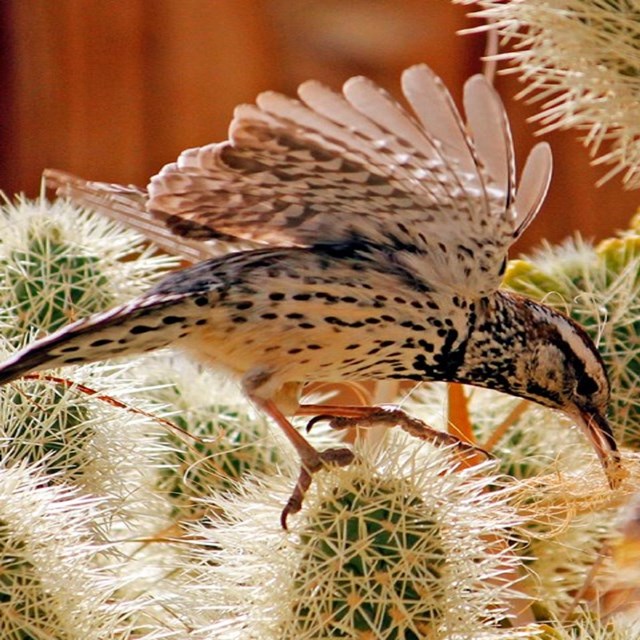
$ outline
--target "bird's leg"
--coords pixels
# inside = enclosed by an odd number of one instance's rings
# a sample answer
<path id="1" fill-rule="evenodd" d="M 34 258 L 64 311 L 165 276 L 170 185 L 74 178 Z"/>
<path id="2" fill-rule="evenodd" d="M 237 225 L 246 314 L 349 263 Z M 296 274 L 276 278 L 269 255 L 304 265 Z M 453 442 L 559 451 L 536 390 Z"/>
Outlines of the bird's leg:
<path id="1" fill-rule="evenodd" d="M 468 400 L 464 390 L 464 385 L 457 383 L 450 383 L 447 385 L 448 405 L 448 432 L 475 449 L 475 452 L 465 458 L 463 464 L 466 466 L 471 466 L 482 461 L 483 457 L 490 456 L 487 449 L 482 449 L 476 445 L 477 440 L 473 432 L 472 423 L 468 406 Z M 482 455 L 477 455 L 479 451 Z"/>
<path id="2" fill-rule="evenodd" d="M 301 405 L 295 415 L 313 415 L 307 424 L 307 432 L 318 422 L 326 420 L 333 429 L 347 429 L 356 427 L 367 428 L 386 425 L 390 427 L 399 426 L 406 432 L 413 436 L 425 441 L 442 445 L 453 445 L 466 453 L 480 453 L 487 457 L 491 457 L 488 453 L 481 449 L 464 441 L 452 434 L 434 429 L 419 419 L 410 416 L 400 409 L 390 406 L 371 407 L 327 405 Z"/>
<path id="3" fill-rule="evenodd" d="M 294 489 L 281 514 L 281 525 L 286 531 L 287 527 L 287 519 L 290 514 L 300 511 L 304 497 L 311 483 L 313 474 L 319 470 L 326 464 L 341 466 L 347 465 L 353 461 L 354 455 L 352 451 L 346 447 L 332 448 L 322 451 L 316 450 L 293 426 L 278 408 L 273 401 L 264 399 L 249 393 L 249 398 L 266 414 L 276 422 L 297 451 L 301 461 L 301 469 Z"/>

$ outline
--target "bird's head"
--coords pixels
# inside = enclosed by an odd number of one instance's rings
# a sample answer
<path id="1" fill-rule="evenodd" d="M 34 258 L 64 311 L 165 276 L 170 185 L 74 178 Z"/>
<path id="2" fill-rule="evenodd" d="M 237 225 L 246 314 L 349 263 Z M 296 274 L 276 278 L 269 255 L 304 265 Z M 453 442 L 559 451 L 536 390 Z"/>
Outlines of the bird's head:
<path id="1" fill-rule="evenodd" d="M 517 376 L 520 382 L 517 394 L 546 406 L 559 410 L 571 417 L 589 438 L 600 458 L 610 483 L 615 485 L 620 474 L 619 456 L 616 443 L 607 416 L 610 398 L 610 385 L 605 365 L 594 343 L 581 326 L 568 317 L 548 307 L 526 300 L 522 300 L 528 311 L 522 315 L 527 319 L 527 334 L 522 355 L 516 362 Z"/>
<path id="2" fill-rule="evenodd" d="M 610 386 L 605 365 L 594 343 L 581 326 L 567 316 L 543 304 L 501 289 L 483 304 L 476 306 L 477 314 L 475 328 L 467 342 L 464 362 L 455 380 L 503 391 L 560 411 L 572 418 L 590 440 L 602 463 L 610 485 L 616 486 L 622 477 L 618 448 L 607 418 L 610 396 Z"/>

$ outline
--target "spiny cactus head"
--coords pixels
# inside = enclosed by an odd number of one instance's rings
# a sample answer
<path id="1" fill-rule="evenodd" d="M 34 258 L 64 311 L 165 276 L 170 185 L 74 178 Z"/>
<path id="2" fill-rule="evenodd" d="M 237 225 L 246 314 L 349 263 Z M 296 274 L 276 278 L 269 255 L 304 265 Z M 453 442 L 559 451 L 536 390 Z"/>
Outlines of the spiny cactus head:
<path id="1" fill-rule="evenodd" d="M 561 281 L 537 266 L 539 265 L 523 259 L 515 259 L 508 262 L 507 268 L 505 272 L 504 281 L 509 287 L 522 293 L 540 299 L 550 292 L 556 292 L 560 293 L 564 287 Z"/>
<path id="2" fill-rule="evenodd" d="M 43 199 L 32 201 L 19 197 L 13 202 L 6 199 L 0 207 L 0 217 L 3 223 L 3 237 L 0 243 L 0 271 L 4 285 L 0 291 L 1 318 L 4 322 L 3 334 L 18 343 L 31 333 L 48 333 L 71 321 L 104 309 L 140 290 L 169 266 L 177 263 L 175 259 L 155 256 L 145 246 L 141 236 L 61 200 L 49 202 Z M 137 260 L 122 261 L 136 254 Z"/>
<path id="3" fill-rule="evenodd" d="M 17 464 L 10 468 L 0 467 L 0 600 L 2 611 L 0 618 L 0 637 L 13 640 L 30 640 L 54 638 L 104 637 L 105 630 L 117 627 L 119 616 L 126 610 L 107 604 L 113 596 L 114 583 L 93 564 L 102 548 L 92 540 L 91 523 L 96 517 L 99 502 L 66 486 L 48 486 L 44 484 L 37 465 Z"/>
<path id="4" fill-rule="evenodd" d="M 574 597 L 592 577 L 591 572 L 601 553 L 615 533 L 612 527 L 612 514 L 605 511 L 579 515 L 569 519 L 566 511 L 562 514 L 559 509 L 557 516 L 550 515 L 547 522 L 540 520 L 531 522 L 521 536 L 528 541 L 523 553 L 531 559 L 527 563 L 528 578 L 522 585 L 538 604 L 538 613 L 544 620 L 559 617 L 574 605 Z M 594 590 L 598 590 L 599 582 L 593 584 Z M 567 503 L 567 510 L 572 507 Z"/>
<path id="5" fill-rule="evenodd" d="M 192 517 L 204 509 L 199 499 L 208 496 L 214 491 L 233 490 L 246 474 L 274 471 L 279 457 L 277 450 L 265 438 L 268 427 L 263 419 L 247 415 L 247 408 L 240 405 L 209 404 L 196 410 L 190 410 L 172 415 L 171 419 L 182 432 L 168 430 L 162 440 L 167 450 L 166 463 L 160 470 L 158 480 L 158 490 L 168 496 L 174 506 L 174 513 L 186 517 Z"/>
<path id="6" fill-rule="evenodd" d="M 531 636 L 529 640 L 636 640 L 640 635 L 640 622 L 636 619 L 629 620 L 613 618 L 604 618 L 597 612 L 579 606 L 573 613 L 569 620 L 554 619 L 537 626 L 535 634 Z"/>
<path id="7" fill-rule="evenodd" d="M 28 230 L 25 246 L 14 249 L 4 256 L 0 265 L 5 274 L 6 290 L 6 299 L 14 319 L 14 331 L 20 335 L 29 331 L 50 332 L 57 329 L 82 315 L 103 309 L 114 302 L 107 279 L 101 268 L 99 256 L 80 253 L 74 243 L 65 242 L 60 227 L 50 220 L 39 220 Z"/>
<path id="8" fill-rule="evenodd" d="M 437 513 L 403 478 L 364 477 L 361 472 L 335 488 L 330 494 L 322 497 L 300 531 L 301 557 L 294 579 L 294 591 L 299 595 L 293 602 L 294 627 L 302 636 L 321 630 L 327 636 L 375 637 L 376 632 L 386 628 L 389 638 L 416 639 L 430 633 L 431 629 L 444 614 L 446 596 L 443 586 L 443 571 L 448 557 Z M 293 627 L 289 637 L 294 637 Z"/>
<path id="9" fill-rule="evenodd" d="M 242 629 L 243 637 L 290 639 L 330 637 L 369 638 L 447 638 L 496 631 L 507 618 L 514 568 L 519 562 L 507 541 L 518 518 L 506 503 L 506 492 L 487 490 L 497 481 L 488 464 L 468 471 L 458 470 L 451 450 L 431 449 L 394 434 L 384 451 L 358 450 L 358 463 L 316 474 L 300 514 L 290 520 L 290 534 L 277 529 L 278 515 L 290 486 L 274 478 L 261 478 L 259 482 L 245 482 L 239 493 L 212 497 L 228 516 L 218 526 L 196 525 L 192 535 L 206 545 L 217 549 L 215 566 L 203 580 L 216 585 L 217 597 L 234 602 L 220 628 L 235 625 L 234 620 L 255 621 Z"/>
<path id="10" fill-rule="evenodd" d="M 500 60 L 508 59 L 527 85 L 520 95 L 541 105 L 535 120 L 541 123 L 541 132 L 571 128 L 580 132 L 596 163 L 614 165 L 600 182 L 620 173 L 626 188 L 638 188 L 640 184 L 640 126 L 638 122 L 638 94 L 640 90 L 640 22 L 637 18 L 637 7 L 633 2 L 580 0 L 566 0 L 548 3 L 537 0 L 522 0 L 506 2 L 502 0 L 459 0 L 464 3 L 480 5 L 481 10 L 472 14 L 486 20 L 477 30 L 495 29 L 511 49 L 500 53 Z M 604 140 L 611 142 L 603 149 Z"/>
<path id="11" fill-rule="evenodd" d="M 599 259 L 610 275 L 612 280 L 631 269 L 636 277 L 640 277 L 637 269 L 640 255 L 640 235 L 636 232 L 632 232 L 619 237 L 611 238 L 604 240 L 597 245 L 596 249 L 596 253 Z"/>
<path id="12" fill-rule="evenodd" d="M 86 396 L 59 382 L 19 381 L 0 388 L 0 430 L 1 438 L 0 449 L 3 459 L 18 462 L 36 463 L 49 474 L 60 475 L 70 482 L 79 474 L 90 460 L 89 446 L 95 431 Z"/>

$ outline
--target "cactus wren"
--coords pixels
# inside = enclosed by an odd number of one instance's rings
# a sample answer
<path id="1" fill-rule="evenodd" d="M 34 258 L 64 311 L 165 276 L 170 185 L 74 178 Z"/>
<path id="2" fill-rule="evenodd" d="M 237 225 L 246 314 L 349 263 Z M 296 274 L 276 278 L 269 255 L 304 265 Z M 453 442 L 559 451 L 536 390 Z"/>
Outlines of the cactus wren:
<path id="1" fill-rule="evenodd" d="M 496 92 L 483 76 L 471 77 L 464 89 L 465 124 L 442 82 L 427 66 L 410 67 L 402 76 L 402 90 L 414 113 L 409 113 L 368 78 L 351 78 L 339 94 L 314 81 L 300 85 L 298 101 L 273 92 L 261 93 L 256 104 L 237 107 L 228 141 L 186 151 L 152 178 L 147 191 L 57 176 L 63 194 L 106 210 L 141 228 L 153 217 L 157 243 L 170 248 L 177 242 L 202 259 L 216 242 L 244 243 L 247 248 L 208 259 L 170 275 L 145 294 L 117 308 L 78 321 L 26 347 L 0 366 L 0 384 L 31 371 L 139 353 L 170 345 L 179 347 L 203 363 L 227 371 L 238 380 L 247 396 L 282 428 L 301 458 L 302 470 L 296 489 L 282 516 L 297 511 L 312 474 L 326 463 L 346 464 L 354 457 L 347 448 L 316 451 L 285 417 L 303 411 L 297 401 L 306 382 L 366 379 L 433 380 L 460 382 L 499 390 L 565 412 L 580 425 L 596 449 L 612 486 L 621 462 L 607 418 L 609 385 L 603 362 L 590 338 L 575 322 L 547 306 L 499 289 L 510 245 L 521 235 L 541 207 L 551 176 L 551 154 L 547 143 L 538 143 L 529 155 L 516 193 L 513 148 L 507 116 Z M 166 231 L 158 231 L 157 219 L 165 223 Z"/>

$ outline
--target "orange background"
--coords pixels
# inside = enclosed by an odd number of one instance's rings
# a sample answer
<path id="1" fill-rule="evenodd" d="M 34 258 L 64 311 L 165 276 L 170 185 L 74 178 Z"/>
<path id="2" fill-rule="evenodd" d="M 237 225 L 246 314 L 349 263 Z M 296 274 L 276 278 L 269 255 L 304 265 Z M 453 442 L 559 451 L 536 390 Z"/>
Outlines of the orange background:
<path id="1" fill-rule="evenodd" d="M 0 4 L 0 187 L 7 193 L 22 191 L 34 196 L 38 191 L 40 173 L 45 166 L 68 170 L 87 178 L 143 185 L 165 163 L 172 161 L 182 149 L 224 139 L 235 104 L 252 101 L 260 90 L 275 89 L 291 94 L 304 79 L 317 78 L 336 88 L 350 76 L 364 73 L 397 94 L 399 71 L 415 62 L 427 62 L 442 76 L 457 100 L 465 78 L 480 70 L 484 36 L 458 36 L 455 31 L 478 23 L 466 17 L 468 8 L 450 4 L 447 0 L 26 0 L 3 0 Z M 556 241 L 579 229 L 585 236 L 601 238 L 624 225 L 638 204 L 638 192 L 624 192 L 618 178 L 597 189 L 592 185 L 606 170 L 589 166 L 588 155 L 571 131 L 546 136 L 554 149 L 555 169 L 550 198 L 519 248 L 530 246 L 543 237 Z M 525 121 L 532 109 L 511 99 L 519 87 L 514 76 L 499 78 L 497 83 L 511 115 L 520 164 L 533 142 L 534 127 Z"/>

